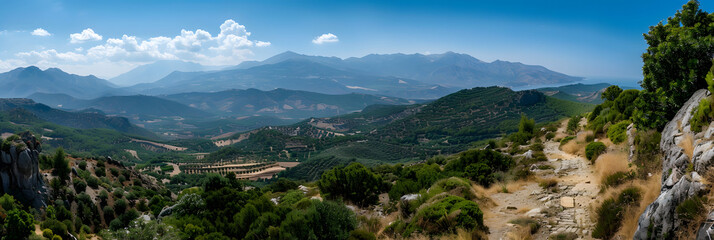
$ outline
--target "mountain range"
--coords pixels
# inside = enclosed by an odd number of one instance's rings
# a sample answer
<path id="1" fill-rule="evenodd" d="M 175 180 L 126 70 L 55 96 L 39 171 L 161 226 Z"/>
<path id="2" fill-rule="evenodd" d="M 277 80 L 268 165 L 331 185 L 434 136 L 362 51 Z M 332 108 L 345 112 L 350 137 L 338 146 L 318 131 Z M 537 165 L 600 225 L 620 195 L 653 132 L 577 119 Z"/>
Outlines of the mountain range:
<path id="1" fill-rule="evenodd" d="M 141 66 L 111 79 L 115 83 L 92 76 L 80 76 L 66 73 L 56 68 L 41 70 L 34 66 L 19 68 L 0 74 L 0 97 L 25 97 L 34 93 L 61 93 L 80 99 L 89 99 L 107 96 L 135 95 L 139 94 L 155 96 L 192 92 L 215 92 L 233 89 L 246 89 L 253 88 L 266 91 L 280 88 L 330 94 L 361 93 L 412 99 L 435 99 L 464 88 L 480 86 L 532 86 L 575 82 L 583 79 L 551 71 L 544 67 L 503 61 L 484 62 L 465 54 L 449 52 L 441 54 L 373 54 L 358 58 L 346 58 L 310 56 L 287 51 L 262 61 L 248 61 L 229 68 L 209 67 L 190 62 L 174 61 L 161 61 Z M 129 87 L 118 87 L 135 84 Z"/>
<path id="2" fill-rule="evenodd" d="M 217 66 L 206 66 L 196 63 L 177 60 L 164 60 L 160 61 L 157 61 L 153 63 L 139 66 L 127 72 L 112 78 L 109 81 L 119 86 L 125 87 L 143 83 L 152 83 L 164 77 L 173 72 L 178 71 L 193 72 L 204 71 L 219 70 L 223 67 Z"/>
<path id="3" fill-rule="evenodd" d="M 40 119 L 56 124 L 74 128 L 83 129 L 103 128 L 110 129 L 133 135 L 152 138 L 156 138 L 156 135 L 145 129 L 137 126 L 129 122 L 129 120 L 123 117 L 107 116 L 101 113 L 93 112 L 70 112 L 52 108 L 43 104 L 37 103 L 30 99 L 16 98 L 11 99 L 0 99 L 0 111 L 10 111 L 20 109 L 27 111 Z"/>
<path id="4" fill-rule="evenodd" d="M 44 71 L 34 66 L 22 68 L 17 68 L 8 72 L 0 73 L 0 97 L 7 97 L 11 98 L 24 97 L 37 92 L 56 93 L 60 93 L 79 98 L 92 98 L 110 95 L 120 95 L 130 93 L 120 89 L 116 88 L 116 86 L 108 81 L 96 77 L 91 75 L 87 76 L 81 76 L 67 73 L 57 68 L 49 68 Z"/>
<path id="5" fill-rule="evenodd" d="M 307 60 L 342 70 L 366 73 L 379 76 L 390 76 L 415 80 L 430 84 L 436 84 L 446 87 L 454 87 L 459 89 L 494 85 L 516 87 L 576 82 L 583 79 L 555 72 L 544 67 L 535 65 L 526 65 L 521 63 L 496 60 L 490 63 L 479 60 L 467 54 L 448 52 L 441 54 L 371 54 L 360 58 L 354 57 L 343 59 L 334 57 L 309 56 L 288 51 L 269 58 L 261 62 L 253 61 L 244 62 L 234 67 L 234 69 L 245 69 L 257 66 L 277 63 L 293 59 Z"/>

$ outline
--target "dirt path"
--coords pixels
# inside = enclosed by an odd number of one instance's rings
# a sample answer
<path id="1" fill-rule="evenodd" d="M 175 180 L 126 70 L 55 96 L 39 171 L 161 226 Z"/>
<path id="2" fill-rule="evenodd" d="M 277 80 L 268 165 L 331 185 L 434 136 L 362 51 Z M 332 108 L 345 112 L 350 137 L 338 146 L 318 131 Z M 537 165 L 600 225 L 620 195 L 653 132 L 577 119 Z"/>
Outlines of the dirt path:
<path id="1" fill-rule="evenodd" d="M 557 179 L 558 185 L 555 190 L 545 190 L 534 180 L 511 183 L 507 186 L 508 193 L 494 193 L 489 197 L 498 205 L 484 210 L 486 223 L 490 230 L 489 239 L 520 239 L 517 227 L 507 222 L 514 219 L 526 217 L 536 219 L 541 223 L 541 229 L 533 235 L 534 239 L 546 239 L 553 234 L 570 232 L 576 234 L 582 239 L 590 239 L 592 226 L 590 205 L 595 201 L 599 191 L 598 181 L 593 168 L 585 158 L 564 152 L 559 149 L 560 143 L 548 140 L 544 145 L 544 151 L 549 161 L 541 164 L 551 165 L 554 169 L 543 170 L 533 169 L 536 179 Z M 564 134 L 564 128 L 559 128 L 558 135 Z M 496 186 L 499 190 L 503 186 Z"/>
<path id="2" fill-rule="evenodd" d="M 169 172 L 169 176 L 171 176 L 172 177 L 181 173 L 180 169 L 178 165 L 174 163 L 166 163 L 174 168 L 173 169 L 173 170 L 170 174 Z"/>

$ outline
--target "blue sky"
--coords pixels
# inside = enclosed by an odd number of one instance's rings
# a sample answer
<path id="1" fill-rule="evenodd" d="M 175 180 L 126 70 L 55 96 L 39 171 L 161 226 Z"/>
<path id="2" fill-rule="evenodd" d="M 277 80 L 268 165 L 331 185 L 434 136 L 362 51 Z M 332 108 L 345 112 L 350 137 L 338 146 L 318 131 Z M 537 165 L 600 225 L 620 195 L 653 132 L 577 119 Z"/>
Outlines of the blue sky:
<path id="1" fill-rule="evenodd" d="M 73 73 L 112 77 L 139 65 L 162 59 L 177 59 L 197 62 L 208 65 L 235 65 L 244 60 L 261 60 L 287 50 L 312 55 L 359 57 L 372 53 L 441 53 L 447 51 L 466 53 L 485 61 L 504 60 L 544 66 L 553 70 L 576 76 L 637 80 L 641 78 L 641 55 L 647 47 L 641 35 L 652 25 L 673 15 L 686 1 L 682 0 L 640 1 L 371 1 L 301 1 L 297 0 L 223 1 L 68 1 L 45 0 L 12 1 L 3 0 L 0 10 L 0 72 L 21 66 L 37 65 L 43 68 L 58 67 Z M 701 8 L 711 12 L 714 4 L 702 1 Z M 330 33 L 335 36 L 316 41 L 319 36 Z"/>

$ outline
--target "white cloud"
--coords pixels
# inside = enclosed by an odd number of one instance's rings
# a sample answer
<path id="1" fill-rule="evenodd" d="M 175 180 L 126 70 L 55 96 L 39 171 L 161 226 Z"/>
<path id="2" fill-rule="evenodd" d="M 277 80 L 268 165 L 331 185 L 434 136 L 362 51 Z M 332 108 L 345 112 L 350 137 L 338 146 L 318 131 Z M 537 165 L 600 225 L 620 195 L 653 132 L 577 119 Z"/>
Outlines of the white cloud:
<path id="1" fill-rule="evenodd" d="M 327 33 L 319 36 L 312 40 L 313 43 L 319 45 L 325 43 L 329 43 L 338 42 L 339 40 L 337 36 L 331 33 Z"/>
<path id="2" fill-rule="evenodd" d="M 53 35 L 51 34 L 47 31 L 41 28 L 38 28 L 31 32 L 31 35 L 44 37 Z"/>
<path id="3" fill-rule="evenodd" d="M 81 33 L 76 33 L 70 34 L 70 43 L 82 43 L 88 41 L 97 41 L 102 40 L 102 36 L 94 32 L 91 28 L 86 28 L 88 29 L 84 29 Z"/>
<path id="4" fill-rule="evenodd" d="M 230 19 L 219 26 L 220 32 L 214 35 L 202 29 L 197 29 L 193 31 L 184 29 L 176 36 L 171 37 L 159 36 L 143 39 L 136 36 L 124 35 L 120 38 L 108 38 L 104 43 L 85 48 L 77 48 L 66 52 L 58 51 L 54 49 L 15 53 L 16 61 L 11 63 L 24 63 L 16 66 L 35 65 L 49 67 L 60 67 L 64 69 L 75 69 L 77 73 L 89 73 L 102 76 L 110 76 L 118 73 L 114 70 L 108 70 L 112 63 L 126 67 L 148 63 L 158 60 L 181 60 L 195 62 L 207 65 L 233 65 L 249 59 L 253 55 L 252 48 L 271 46 L 270 42 L 249 39 L 250 34 L 245 27 Z M 71 34 L 72 42 L 76 43 L 102 38 L 90 29 L 86 29 L 81 33 Z M 10 63 L 6 61 L 5 66 Z"/>

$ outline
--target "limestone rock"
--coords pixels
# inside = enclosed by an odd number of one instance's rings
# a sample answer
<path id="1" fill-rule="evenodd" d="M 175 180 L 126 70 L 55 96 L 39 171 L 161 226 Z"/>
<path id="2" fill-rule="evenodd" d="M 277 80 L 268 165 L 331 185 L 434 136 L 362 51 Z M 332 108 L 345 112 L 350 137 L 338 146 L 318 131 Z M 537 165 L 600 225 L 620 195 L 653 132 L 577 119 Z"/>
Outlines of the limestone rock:
<path id="1" fill-rule="evenodd" d="M 573 208 L 575 206 L 574 202 L 574 198 L 570 197 L 561 197 L 560 201 L 560 205 L 563 207 L 568 208 Z"/>
<path id="2" fill-rule="evenodd" d="M 693 109 L 697 107 L 700 101 L 710 94 L 706 89 L 696 91 L 677 113 L 673 119 L 667 124 L 662 132 L 660 145 L 663 155 L 662 162 L 663 166 L 662 183 L 659 196 L 654 202 L 650 204 L 639 218 L 638 226 L 633 239 L 661 239 L 664 234 L 680 231 L 681 219 L 677 219 L 675 212 L 677 206 L 686 199 L 701 193 L 703 186 L 701 182 L 701 175 L 714 165 L 711 160 L 714 155 L 714 140 L 708 137 L 714 134 L 711 127 L 702 133 L 692 132 L 689 122 L 692 116 Z M 685 152 L 682 144 L 692 144 L 692 146 L 684 146 L 693 150 L 691 159 Z M 690 163 L 694 166 L 693 172 L 688 167 Z"/>
<path id="3" fill-rule="evenodd" d="M 24 204 L 37 208 L 46 206 L 47 190 L 39 170 L 39 153 L 41 150 L 41 145 L 33 135 L 28 132 L 20 134 L 20 138 L 12 142 L 9 148 L 0 151 L 0 180 L 2 188 L 0 192 L 10 194 Z"/>

